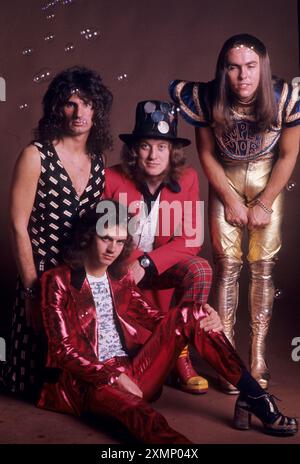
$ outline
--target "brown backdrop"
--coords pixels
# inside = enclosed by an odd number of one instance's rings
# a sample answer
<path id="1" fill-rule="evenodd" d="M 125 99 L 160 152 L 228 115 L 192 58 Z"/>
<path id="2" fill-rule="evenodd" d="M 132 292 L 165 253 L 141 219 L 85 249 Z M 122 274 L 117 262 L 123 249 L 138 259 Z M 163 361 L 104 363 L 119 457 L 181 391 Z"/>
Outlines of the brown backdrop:
<path id="1" fill-rule="evenodd" d="M 8 207 L 9 185 L 14 163 L 21 148 L 31 140 L 32 130 L 40 115 L 40 102 L 48 83 L 35 84 L 32 77 L 43 68 L 49 68 L 53 75 L 64 68 L 76 64 L 83 64 L 99 71 L 114 94 L 114 105 L 112 117 L 112 128 L 115 140 L 114 151 L 109 154 L 109 165 L 118 161 L 120 143 L 116 134 L 132 130 L 136 101 L 150 98 L 167 99 L 167 83 L 174 78 L 208 80 L 212 78 L 218 51 L 226 38 L 241 31 L 256 35 L 264 41 L 270 52 L 273 72 L 289 80 L 298 75 L 298 59 L 297 4 L 296 0 L 283 1 L 279 0 L 266 1 L 256 0 L 246 3 L 235 0 L 220 1 L 186 0 L 179 2 L 168 0 L 75 0 L 68 5 L 59 2 L 53 7 L 43 10 L 47 2 L 36 0 L 11 0 L 0 4 L 0 76 L 5 77 L 7 88 L 7 102 L 0 102 L 1 172 L 1 188 L 0 192 L 1 210 L 0 220 L 1 248 L 0 270 L 1 278 L 1 294 L 0 335 L 7 335 L 15 275 L 15 268 L 8 238 Z M 284 329 L 284 348 L 288 357 L 291 337 L 300 336 L 299 295 L 300 253 L 299 248 L 300 214 L 298 202 L 299 190 L 298 184 L 294 190 L 286 194 L 286 207 L 284 229 L 284 245 L 276 271 L 276 286 L 283 290 L 283 297 L 276 301 L 273 332 L 281 338 Z M 207 200 L 207 183 L 200 168 L 194 143 L 188 150 L 190 162 L 199 172 L 202 189 L 202 199 Z M 86 40 L 79 32 L 87 28 L 99 31 L 100 37 L 96 40 Z M 193 129 L 180 121 L 180 135 L 193 138 Z M 210 259 L 210 247 L 207 226 L 203 255 Z M 243 272 L 242 303 L 246 301 L 247 272 Z M 242 324 L 246 311 L 241 311 L 240 333 L 246 330 Z M 33 48 L 32 54 L 23 56 L 22 50 L 29 47 Z M 74 46 L 74 52 L 66 52 L 65 47 L 68 43 Z M 297 182 L 299 171 L 297 166 L 292 178 Z M 49 34 L 55 35 L 52 41 L 45 41 L 44 37 Z M 29 108 L 21 110 L 19 106 L 26 103 Z M 119 80 L 118 76 L 125 74 L 127 78 Z M 45 17 L 52 14 L 56 15 L 51 20 Z"/>

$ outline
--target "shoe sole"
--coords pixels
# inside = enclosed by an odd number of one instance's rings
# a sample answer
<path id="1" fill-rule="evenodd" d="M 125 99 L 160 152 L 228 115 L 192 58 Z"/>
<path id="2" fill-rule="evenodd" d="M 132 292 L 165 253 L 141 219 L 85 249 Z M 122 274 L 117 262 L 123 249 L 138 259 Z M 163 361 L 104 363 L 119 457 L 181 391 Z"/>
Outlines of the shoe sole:
<path id="1" fill-rule="evenodd" d="M 185 392 L 185 393 L 196 394 L 203 394 L 207 393 L 209 388 L 198 390 L 200 389 L 193 389 L 186 387 L 180 385 L 179 388 L 181 390 Z"/>
<path id="2" fill-rule="evenodd" d="M 234 391 L 226 390 L 222 390 L 222 393 L 233 396 L 235 395 L 239 395 L 240 392 L 238 390 Z"/>
<path id="3" fill-rule="evenodd" d="M 277 431 L 273 429 L 264 429 L 264 432 L 269 435 L 285 437 L 283 436 L 293 436 L 293 435 L 297 434 L 298 430 L 290 431 Z"/>

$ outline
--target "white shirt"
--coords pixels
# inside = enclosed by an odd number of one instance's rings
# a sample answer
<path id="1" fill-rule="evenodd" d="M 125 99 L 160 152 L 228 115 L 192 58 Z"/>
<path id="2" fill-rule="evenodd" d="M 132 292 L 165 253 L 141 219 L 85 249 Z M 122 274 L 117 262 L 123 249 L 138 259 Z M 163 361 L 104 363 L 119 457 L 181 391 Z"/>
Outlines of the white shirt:
<path id="1" fill-rule="evenodd" d="M 152 207 L 150 212 L 147 216 L 147 204 L 143 201 L 141 203 L 141 211 L 136 226 L 136 230 L 133 236 L 133 240 L 136 247 L 146 252 L 150 252 L 153 250 L 156 232 L 159 214 L 160 192 L 154 203 L 152 201 Z"/>

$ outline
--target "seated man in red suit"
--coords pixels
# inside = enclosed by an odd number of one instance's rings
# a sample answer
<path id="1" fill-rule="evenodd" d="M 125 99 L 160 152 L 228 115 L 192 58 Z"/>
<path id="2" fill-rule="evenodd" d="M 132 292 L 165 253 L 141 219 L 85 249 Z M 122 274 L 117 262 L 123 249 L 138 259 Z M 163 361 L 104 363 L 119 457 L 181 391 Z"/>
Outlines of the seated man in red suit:
<path id="1" fill-rule="evenodd" d="M 113 201 L 101 201 L 96 209 L 101 214 L 83 218 L 75 233 L 66 260 L 67 264 L 45 272 L 42 277 L 42 314 L 48 342 L 47 368 L 52 371 L 52 380 L 44 383 L 38 406 L 47 409 L 80 415 L 85 412 L 117 419 L 140 441 L 146 443 L 191 443 L 187 438 L 170 427 L 164 417 L 153 409 L 148 402 L 160 391 L 165 379 L 186 343 L 192 343 L 199 354 L 205 359 L 227 380 L 238 387 L 241 393 L 236 403 L 235 426 L 241 429 L 249 428 L 249 415 L 254 414 L 262 421 L 265 431 L 277 435 L 294 435 L 297 431 L 297 419 L 285 417 L 279 412 L 272 396 L 265 392 L 251 376 L 236 352 L 223 333 L 219 315 L 208 305 L 202 306 L 189 301 L 171 310 L 164 316 L 147 302 L 124 267 L 124 260 L 130 251 L 131 239 L 128 233 L 126 208 Z"/>
<path id="2" fill-rule="evenodd" d="M 177 137 L 177 110 L 172 103 L 152 100 L 139 102 L 137 106 L 135 127 L 132 134 L 121 134 L 120 138 L 124 143 L 122 154 L 122 164 L 106 169 L 105 178 L 105 197 L 114 199 L 129 206 L 131 213 L 136 214 L 136 229 L 133 234 L 135 248 L 129 259 L 130 266 L 136 283 L 149 299 L 164 311 L 168 311 L 171 306 L 178 305 L 182 300 L 195 302 L 201 305 L 206 303 L 210 290 L 212 273 L 211 268 L 206 260 L 198 256 L 200 249 L 202 236 L 201 209 L 200 205 L 198 176 L 195 170 L 185 166 L 186 159 L 182 148 L 190 144 L 188 139 Z M 175 380 L 183 390 L 192 393 L 205 393 L 208 388 L 208 382 L 194 370 L 191 364 L 186 346 L 177 360 L 175 371 Z"/>

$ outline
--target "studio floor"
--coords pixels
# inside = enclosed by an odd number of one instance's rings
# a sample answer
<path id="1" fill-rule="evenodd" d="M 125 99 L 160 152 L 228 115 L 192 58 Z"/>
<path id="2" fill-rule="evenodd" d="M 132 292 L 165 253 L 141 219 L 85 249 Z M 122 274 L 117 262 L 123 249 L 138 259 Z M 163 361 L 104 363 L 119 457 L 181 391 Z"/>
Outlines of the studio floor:
<path id="1" fill-rule="evenodd" d="M 166 386 L 161 397 L 153 406 L 165 416 L 172 427 L 183 433 L 194 443 L 203 444 L 300 444 L 300 433 L 293 437 L 280 438 L 269 436 L 263 433 L 261 425 L 257 419 L 253 419 L 253 428 L 248 431 L 238 431 L 233 428 L 232 421 L 234 406 L 236 398 L 219 392 L 215 374 L 208 366 L 201 364 L 202 372 L 205 372 L 210 382 L 210 388 L 207 394 L 194 396 Z M 92 420 L 81 421 L 75 417 L 38 409 L 34 406 L 11 396 L 0 395 L 0 444 L 113 444 L 130 442 L 130 438 L 122 430 L 117 427 L 110 425 L 108 431 L 106 422 Z M 270 360 L 272 367 L 272 377 L 270 391 L 282 401 L 278 401 L 280 409 L 288 415 L 300 417 L 300 397 L 299 393 L 300 379 L 300 362 L 287 361 L 284 351 L 279 343 Z M 198 371 L 200 367 L 196 361 Z"/>

